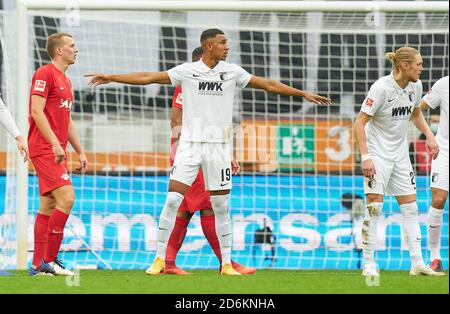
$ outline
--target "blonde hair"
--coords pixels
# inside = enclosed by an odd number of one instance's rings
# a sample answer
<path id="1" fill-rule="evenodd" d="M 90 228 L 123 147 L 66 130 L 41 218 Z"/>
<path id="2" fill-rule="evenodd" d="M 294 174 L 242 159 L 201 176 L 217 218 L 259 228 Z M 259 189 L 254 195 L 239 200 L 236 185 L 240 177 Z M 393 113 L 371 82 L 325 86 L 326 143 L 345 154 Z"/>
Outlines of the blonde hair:
<path id="1" fill-rule="evenodd" d="M 391 62 L 393 71 L 394 70 L 400 70 L 402 62 L 406 62 L 411 63 L 414 61 L 415 56 L 420 54 L 420 52 L 414 48 L 405 46 L 398 49 L 394 52 L 390 52 L 386 53 L 385 57 Z"/>
<path id="2" fill-rule="evenodd" d="M 63 37 L 68 37 L 73 38 L 70 34 L 62 32 L 58 32 L 51 35 L 47 38 L 46 47 L 47 52 L 51 59 L 53 59 L 55 55 L 55 50 L 63 45 Z"/>

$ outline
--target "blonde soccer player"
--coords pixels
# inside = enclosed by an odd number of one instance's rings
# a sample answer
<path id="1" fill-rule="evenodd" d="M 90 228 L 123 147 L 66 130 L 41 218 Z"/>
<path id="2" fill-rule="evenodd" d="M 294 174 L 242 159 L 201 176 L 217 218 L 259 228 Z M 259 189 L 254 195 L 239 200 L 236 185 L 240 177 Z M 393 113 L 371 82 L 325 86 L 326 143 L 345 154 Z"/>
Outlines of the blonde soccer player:
<path id="1" fill-rule="evenodd" d="M 165 271 L 166 247 L 174 226 L 177 210 L 182 202 L 187 191 L 196 178 L 201 166 L 203 170 L 206 187 L 210 193 L 211 202 L 215 217 L 215 226 L 220 247 L 222 262 L 221 275 L 241 275 L 231 265 L 232 228 L 229 212 L 229 196 L 232 185 L 232 176 L 233 172 L 230 146 L 232 130 L 232 116 L 234 97 L 236 87 L 250 87 L 281 95 L 303 97 L 307 100 L 319 104 L 330 104 L 331 99 L 293 88 L 275 80 L 270 80 L 252 75 L 239 66 L 225 61 L 229 51 L 229 45 L 225 33 L 218 29 L 208 29 L 201 33 L 200 41 L 203 51 L 203 58 L 196 62 L 183 64 L 163 72 L 145 72 L 120 75 L 96 74 L 87 75 L 92 77 L 89 83 L 92 86 L 112 82 L 143 85 L 153 83 L 177 85 L 181 84 L 183 93 L 182 127 L 180 141 L 172 170 L 170 175 L 169 190 L 165 204 L 161 213 L 157 233 L 157 246 L 156 257 L 146 273 L 150 275 L 157 275 Z"/>
<path id="2" fill-rule="evenodd" d="M 66 75 L 67 68 L 76 62 L 78 51 L 71 35 L 66 33 L 54 33 L 47 38 L 46 48 L 52 62 L 41 67 L 34 73 L 30 90 L 29 111 L 29 126 L 28 140 L 30 157 L 38 177 L 40 200 L 34 227 L 34 251 L 32 265 L 29 270 L 29 275 L 33 276 L 45 274 L 56 275 L 75 275 L 72 271 L 66 269 L 58 258 L 58 253 L 63 239 L 65 226 L 75 200 L 75 195 L 68 171 L 67 160 L 67 147 L 69 142 L 79 155 L 79 169 L 83 174 L 87 168 L 87 160 L 74 124 L 71 118 L 71 110 L 74 100 L 71 81 Z"/>
<path id="3" fill-rule="evenodd" d="M 422 84 L 419 78 L 423 68 L 423 62 L 420 53 L 412 47 L 402 47 L 393 52 L 386 53 L 386 58 L 392 63 L 392 72 L 388 75 L 380 78 L 372 85 L 363 103 L 355 124 L 356 137 L 358 142 L 362 162 L 361 166 L 364 179 L 364 190 L 366 197 L 365 216 L 362 229 L 363 243 L 363 276 L 379 276 L 374 258 L 377 236 L 377 226 L 382 210 L 384 194 L 395 196 L 400 207 L 402 218 L 402 226 L 403 234 L 409 249 L 411 262 L 410 275 L 417 275 L 421 274 L 435 276 L 440 274 L 425 265 L 421 251 L 421 235 L 416 197 L 415 175 L 409 158 L 408 149 L 407 132 L 409 121 L 413 122 L 420 131 L 425 134 L 427 147 L 432 153 L 434 159 L 438 156 L 439 148 L 432 132 L 424 119 L 420 106 L 422 95 Z"/>
<path id="4" fill-rule="evenodd" d="M 449 113 L 448 109 L 449 105 L 449 76 L 445 76 L 437 81 L 422 99 L 421 106 L 422 110 L 429 108 L 435 109 L 440 106 L 440 119 L 436 139 L 440 149 L 438 157 L 432 161 L 430 179 L 430 183 L 432 194 L 432 201 L 428 211 L 427 226 L 431 261 L 430 268 L 437 272 L 443 272 L 443 267 L 440 252 L 440 243 L 442 223 L 443 210 L 448 197 L 449 183 Z"/>

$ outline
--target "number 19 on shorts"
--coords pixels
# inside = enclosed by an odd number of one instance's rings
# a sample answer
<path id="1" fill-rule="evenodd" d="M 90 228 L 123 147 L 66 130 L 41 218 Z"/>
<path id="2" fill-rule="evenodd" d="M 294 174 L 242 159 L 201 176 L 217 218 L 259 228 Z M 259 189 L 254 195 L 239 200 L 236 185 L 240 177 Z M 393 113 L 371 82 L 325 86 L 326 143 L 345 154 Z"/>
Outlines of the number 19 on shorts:
<path id="1" fill-rule="evenodd" d="M 229 182 L 231 179 L 231 169 L 229 168 L 225 168 L 227 169 L 222 169 L 221 172 L 221 177 L 222 183 L 227 182 Z"/>

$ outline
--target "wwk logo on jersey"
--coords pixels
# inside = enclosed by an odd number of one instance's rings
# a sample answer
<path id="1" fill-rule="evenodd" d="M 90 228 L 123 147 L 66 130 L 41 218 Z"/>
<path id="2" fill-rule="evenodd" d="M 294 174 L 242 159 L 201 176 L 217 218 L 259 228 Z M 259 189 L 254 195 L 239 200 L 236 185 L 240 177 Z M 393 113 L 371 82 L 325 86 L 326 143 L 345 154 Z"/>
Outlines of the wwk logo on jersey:
<path id="1" fill-rule="evenodd" d="M 70 110 L 71 110 L 72 105 L 72 101 L 71 99 L 67 99 L 65 100 L 61 99 L 61 106 L 60 104 L 59 108 L 64 108 Z"/>
<path id="2" fill-rule="evenodd" d="M 222 87 L 223 83 L 211 82 L 199 82 L 199 90 L 202 91 L 206 91 L 204 90 L 211 91 L 223 91 Z"/>
<path id="3" fill-rule="evenodd" d="M 209 95 L 222 96 L 223 94 L 223 83 L 215 82 L 199 82 L 199 95 Z"/>
<path id="4" fill-rule="evenodd" d="M 40 80 L 36 80 L 35 83 L 34 87 L 34 91 L 39 91 L 44 92 L 45 90 L 46 85 L 46 81 Z"/>
<path id="5" fill-rule="evenodd" d="M 400 107 L 392 108 L 392 117 L 395 117 L 408 116 L 412 114 L 412 106 L 403 106 L 405 107 Z"/>

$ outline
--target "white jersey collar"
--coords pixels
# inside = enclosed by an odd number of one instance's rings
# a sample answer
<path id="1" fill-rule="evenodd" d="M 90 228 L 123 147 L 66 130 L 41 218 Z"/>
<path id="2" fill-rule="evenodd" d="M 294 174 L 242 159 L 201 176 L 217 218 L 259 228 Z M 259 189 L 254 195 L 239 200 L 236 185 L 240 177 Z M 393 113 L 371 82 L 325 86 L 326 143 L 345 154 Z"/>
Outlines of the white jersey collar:
<path id="1" fill-rule="evenodd" d="M 221 66 L 221 62 L 223 61 L 219 61 L 216 66 L 212 69 L 207 66 L 203 61 L 203 59 L 201 59 L 198 61 L 201 67 L 201 70 L 206 73 L 211 72 L 209 71 L 217 72 L 221 71 L 219 69 Z"/>
<path id="2" fill-rule="evenodd" d="M 411 89 L 411 82 L 408 82 L 408 86 L 407 84 L 403 90 L 398 84 L 394 78 L 393 73 L 393 71 L 392 71 L 389 76 L 390 80 L 393 85 L 395 89 L 401 92 L 402 91 L 406 91 Z"/>

